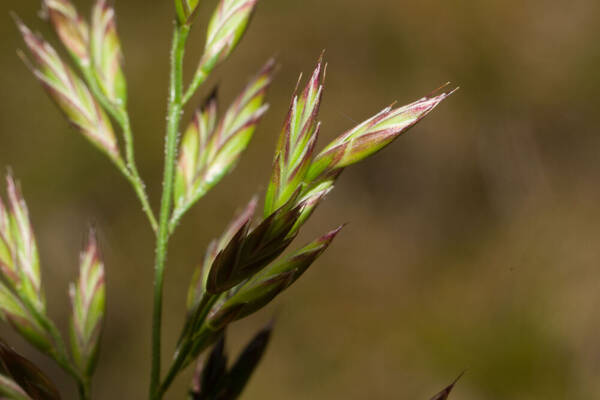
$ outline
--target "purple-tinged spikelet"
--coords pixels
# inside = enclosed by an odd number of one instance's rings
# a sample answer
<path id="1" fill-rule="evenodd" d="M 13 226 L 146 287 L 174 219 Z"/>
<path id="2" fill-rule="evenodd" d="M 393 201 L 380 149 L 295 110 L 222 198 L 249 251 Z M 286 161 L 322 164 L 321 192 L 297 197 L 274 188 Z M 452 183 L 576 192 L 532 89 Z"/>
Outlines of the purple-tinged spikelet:
<path id="1" fill-rule="evenodd" d="M 70 286 L 69 292 L 71 299 L 72 307 L 71 330 L 71 346 L 75 363 L 84 376 L 91 376 L 96 363 L 102 326 L 105 310 L 105 288 L 104 265 L 99 254 L 94 232 L 92 230 L 86 249 L 81 253 L 79 276 L 78 280 Z"/>
<path id="2" fill-rule="evenodd" d="M 89 42 L 89 26 L 85 21 L 78 13 L 71 1 L 67 0 L 44 0 L 43 4 L 45 11 L 49 17 L 59 37 L 64 45 L 76 61 L 82 68 L 86 68 L 90 65 Z"/>
<path id="3" fill-rule="evenodd" d="M 24 297 L 33 304 L 42 313 L 45 308 L 45 302 L 42 290 L 38 251 L 27 207 L 18 187 L 10 174 L 6 178 L 7 183 L 8 207 L 0 200 L 0 274 L 4 280 L 18 291 L 20 296 Z"/>
<path id="4" fill-rule="evenodd" d="M 224 250 L 232 240 L 238 236 L 244 237 L 248 231 L 257 207 L 258 200 L 255 196 L 242 211 L 233 220 L 222 235 L 217 239 L 210 243 L 206 252 L 203 262 L 195 271 L 188 293 L 188 311 L 192 311 L 206 291 L 206 284 L 211 267 L 218 254 Z"/>
<path id="5" fill-rule="evenodd" d="M 234 168 L 241 155 L 250 142 L 258 124 L 268 109 L 265 99 L 266 92 L 271 83 L 275 64 L 273 60 L 269 60 L 267 63 L 236 99 L 217 123 L 217 102 L 215 92 L 196 113 L 194 118 L 184 135 L 181 145 L 175 180 L 174 199 L 175 203 L 174 220 L 180 218 L 183 213 Z"/>
<path id="6" fill-rule="evenodd" d="M 70 121 L 74 125 L 97 147 L 113 159 L 118 160 L 120 157 L 116 138 L 109 119 L 83 82 L 61 59 L 54 49 L 46 42 L 38 36 L 32 33 L 24 24 L 17 20 L 17 24 L 29 49 L 34 57 L 36 66 L 32 68 L 34 74 Z"/>
<path id="7" fill-rule="evenodd" d="M 213 308 L 208 318 L 208 323 L 213 329 L 218 330 L 234 320 L 243 318 L 255 312 L 266 305 L 276 296 L 297 280 L 326 249 L 341 230 L 341 226 L 317 239 L 306 246 L 263 270 L 241 285 L 229 299 Z"/>
<path id="8" fill-rule="evenodd" d="M 0 318 L 8 322 L 29 341 L 44 352 L 51 347 L 52 341 L 47 332 L 36 319 L 32 312 L 43 314 L 45 310 L 45 300 L 42 288 L 39 261 L 37 247 L 26 204 L 12 176 L 8 175 L 7 179 L 8 206 L 0 199 Z"/>
<path id="9" fill-rule="evenodd" d="M 126 80 L 122 68 L 123 57 L 120 40 L 117 33 L 114 9 L 108 5 L 106 0 L 97 0 L 92 13 L 92 18 L 90 44 L 90 48 L 92 59 L 92 69 L 96 79 L 102 91 L 112 104 L 124 108 L 126 104 L 127 98 Z"/>
<path id="10" fill-rule="evenodd" d="M 2 399 L 28 400 L 26 399 L 60 400 L 60 395 L 54 384 L 50 380 L 37 366 L 27 359 L 19 354 L 11 348 L 0 338 L 0 371 L 7 374 L 4 376 L 0 375 L 0 394 Z M 23 391 L 27 394 L 23 397 L 4 397 L 10 394 L 20 395 Z M 3 382 L 8 382 L 12 383 L 3 387 Z"/>
<path id="11" fill-rule="evenodd" d="M 322 176 L 356 163 L 372 155 L 385 147 L 398 137 L 416 124 L 428 114 L 454 91 L 450 91 L 431 96 L 428 96 L 403 107 L 395 108 L 389 107 L 340 136 L 328 145 L 315 159 L 307 175 L 307 181 L 317 180 Z"/>
<path id="12" fill-rule="evenodd" d="M 299 95 L 295 93 L 278 142 L 273 163 L 273 173 L 266 193 L 264 215 L 267 216 L 287 202 L 291 197 L 302 185 L 312 161 L 320 127 L 318 116 L 323 90 L 324 66 L 321 57 L 314 71 L 303 92 Z"/>
<path id="13" fill-rule="evenodd" d="M 257 4 L 258 0 L 220 0 L 211 18 L 207 31 L 206 42 L 203 55 L 198 66 L 191 85 L 184 97 L 184 102 L 188 101 L 217 65 L 226 60 L 236 47 L 245 32 L 249 22 Z"/>

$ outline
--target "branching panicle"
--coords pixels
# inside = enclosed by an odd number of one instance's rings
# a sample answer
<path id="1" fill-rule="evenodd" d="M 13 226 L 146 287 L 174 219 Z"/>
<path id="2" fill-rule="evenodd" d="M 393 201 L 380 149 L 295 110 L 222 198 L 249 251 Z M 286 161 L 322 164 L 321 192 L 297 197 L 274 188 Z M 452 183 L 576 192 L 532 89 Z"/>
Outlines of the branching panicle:
<path id="1" fill-rule="evenodd" d="M 158 217 L 153 212 L 135 162 L 133 134 L 127 107 L 127 86 L 123 70 L 123 52 L 117 31 L 115 11 L 108 0 L 96 0 L 89 21 L 82 18 L 70 0 L 43 0 L 43 7 L 77 71 L 64 62 L 52 46 L 15 19 L 32 57 L 31 70 L 68 119 L 90 142 L 108 156 L 134 188 L 156 236 L 152 336 L 152 357 L 149 399 L 161 400 L 175 378 L 207 348 L 214 346 L 206 363 L 199 365 L 190 394 L 191 399 L 237 399 L 265 351 L 271 334 L 271 325 L 259 332 L 230 367 L 225 352 L 225 333 L 230 324 L 262 309 L 303 275 L 339 234 L 342 225 L 295 251 L 285 253 L 316 208 L 331 191 L 344 169 L 378 152 L 417 123 L 453 92 L 444 90 L 403 107 L 390 107 L 339 136 L 319 152 L 317 148 L 321 125 L 319 113 L 323 96 L 326 66 L 322 55 L 303 90 L 297 84 L 275 151 L 262 212 L 257 215 L 258 197 L 253 198 L 243 211 L 233 219 L 222 235 L 211 243 L 193 275 L 187 297 L 187 314 L 170 369 L 163 379 L 161 375 L 161 341 L 163 286 L 169 240 L 184 214 L 233 169 L 248 146 L 267 109 L 266 93 L 272 82 L 276 62 L 270 59 L 220 116 L 216 89 L 195 113 L 179 144 L 182 115 L 186 104 L 216 67 L 228 59 L 244 35 L 259 0 L 219 0 L 208 26 L 204 50 L 190 86 L 184 91 L 183 71 L 185 47 L 199 6 L 199 0 L 173 0 L 176 17 L 173 40 L 165 149 L 163 189 Z M 11 175 L 7 179 L 7 203 L 0 198 L 0 318 L 10 324 L 27 340 L 54 360 L 76 381 L 81 399 L 89 400 L 92 376 L 96 366 L 104 320 L 106 291 L 104 266 L 93 231 L 80 257 L 79 276 L 70 287 L 72 310 L 70 325 L 71 352 L 67 350 L 58 329 L 47 314 L 36 243 L 26 204 Z M 59 399 L 59 393 L 39 369 L 0 341 L 0 397 L 12 399 Z M 454 383 L 434 398 L 446 399 Z M 113 124 L 121 131 L 123 142 L 118 144 Z"/>

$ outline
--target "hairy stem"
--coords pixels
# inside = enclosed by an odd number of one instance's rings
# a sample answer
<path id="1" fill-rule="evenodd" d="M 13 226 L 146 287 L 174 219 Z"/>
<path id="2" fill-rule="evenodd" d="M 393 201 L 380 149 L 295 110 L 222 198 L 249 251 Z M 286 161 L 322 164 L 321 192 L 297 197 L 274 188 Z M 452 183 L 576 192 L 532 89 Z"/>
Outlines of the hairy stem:
<path id="1" fill-rule="evenodd" d="M 198 73 L 194 76 L 193 80 L 185 94 L 183 98 L 183 103 L 184 105 L 188 103 L 198 89 L 205 81 L 209 74 L 204 68 L 200 68 Z"/>
<path id="2" fill-rule="evenodd" d="M 183 61 L 186 41 L 189 34 L 189 27 L 182 25 L 177 25 L 174 34 L 171 58 L 171 68 L 167 130 L 166 134 L 163 190 L 159 218 L 159 224 L 157 233 L 154 290 L 154 301 L 152 331 L 152 363 L 150 385 L 150 399 L 156 400 L 162 397 L 159 392 L 160 380 L 162 304 L 164 272 L 167 253 L 167 246 L 169 238 L 169 220 L 173 199 L 173 189 L 179 127 L 182 109 L 183 75 Z"/>
<path id="3" fill-rule="evenodd" d="M 114 119 L 118 123 L 122 130 L 124 138 L 125 146 L 126 166 L 116 165 L 132 186 L 142 205 L 142 207 L 154 232 L 158 231 L 158 223 L 150 205 L 144 184 L 137 169 L 134 152 L 133 136 L 129 116 L 127 111 L 116 108 L 102 92 L 96 80 L 89 69 L 81 67 L 84 76 L 95 98 L 100 102 L 102 106 Z"/>
<path id="4" fill-rule="evenodd" d="M 145 190 L 145 186 L 139 174 L 135 161 L 133 141 L 133 137 L 129 117 L 127 112 L 123 112 L 122 118 L 119 122 L 123 131 L 125 143 L 127 167 L 131 174 L 130 181 L 142 205 L 143 211 L 145 212 L 153 230 L 157 232 L 158 228 L 158 224 L 151 207 Z"/>

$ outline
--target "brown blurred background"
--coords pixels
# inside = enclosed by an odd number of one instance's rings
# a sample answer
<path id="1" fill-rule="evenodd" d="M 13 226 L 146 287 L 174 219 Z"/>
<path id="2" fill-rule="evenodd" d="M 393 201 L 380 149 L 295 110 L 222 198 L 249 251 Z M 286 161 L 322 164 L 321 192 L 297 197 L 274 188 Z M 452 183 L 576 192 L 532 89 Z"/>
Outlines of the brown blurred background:
<path id="1" fill-rule="evenodd" d="M 323 47 L 329 66 L 322 114 L 324 142 L 396 100 L 407 104 L 449 80 L 462 88 L 406 136 L 372 159 L 347 171 L 330 197 L 309 222 L 298 244 L 306 241 L 341 222 L 352 222 L 313 269 L 272 307 L 233 327 L 229 343 L 233 354 L 273 314 L 279 315 L 273 343 L 246 393 L 246 399 L 427 399 L 466 368 L 467 373 L 456 390 L 455 399 L 600 399 L 600 246 L 600 176 L 598 123 L 600 76 L 600 2 L 593 0 L 554 1 L 534 0 L 518 1 L 262 0 L 247 36 L 229 62 L 218 70 L 203 92 L 219 82 L 224 107 L 268 57 L 275 55 L 282 66 L 270 93 L 272 107 L 237 169 L 198 204 L 171 242 L 166 288 L 164 358 L 168 360 L 180 329 L 188 281 L 209 240 L 221 232 L 231 215 L 268 182 L 273 149 L 299 72 L 309 73 Z M 14 52 L 23 45 L 9 17 L 10 10 L 54 40 L 46 23 L 38 20 L 39 1 L 4 1 L 0 4 L 0 168 L 10 166 L 21 181 L 35 227 L 42 258 L 44 280 L 52 314 L 64 328 L 68 311 L 67 284 L 76 274 L 78 253 L 90 221 L 98 228 L 108 270 L 108 318 L 95 385 L 95 398 L 144 399 L 149 371 L 153 238 L 132 190 L 104 158 L 71 129 Z M 138 163 L 155 206 L 160 193 L 172 0 L 124 0 L 115 2 L 125 54 Z M 192 73 L 202 48 L 204 26 L 216 0 L 202 0 L 201 17 L 189 46 L 187 72 Z M 66 398 L 73 398 L 72 385 L 54 366 L 1 326 L 1 334 L 42 365 L 64 387 Z M 166 398 L 184 398 L 189 373 Z M 87 14 L 92 0 L 80 0 L 76 5 Z"/>

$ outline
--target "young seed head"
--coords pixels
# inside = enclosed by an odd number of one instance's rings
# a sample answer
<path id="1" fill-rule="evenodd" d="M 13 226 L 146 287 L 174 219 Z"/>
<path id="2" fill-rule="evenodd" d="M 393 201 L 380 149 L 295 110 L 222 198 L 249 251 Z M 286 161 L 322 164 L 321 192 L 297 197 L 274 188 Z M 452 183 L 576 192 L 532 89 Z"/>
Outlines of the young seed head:
<path id="1" fill-rule="evenodd" d="M 105 96 L 115 105 L 124 109 L 127 99 L 127 93 L 125 76 L 122 70 L 122 64 L 123 58 L 120 41 L 117 33 L 114 9 L 107 4 L 106 0 L 97 0 L 92 13 L 92 23 L 90 47 L 93 71 L 96 79 Z"/>
<path id="2" fill-rule="evenodd" d="M 86 68 L 90 66 L 89 41 L 89 26 L 85 21 L 78 13 L 74 5 L 68 0 L 44 0 L 43 3 L 44 8 L 50 19 L 60 39 L 72 56 L 81 67 Z"/>
<path id="3" fill-rule="evenodd" d="M 74 361 L 84 376 L 91 376 L 95 367 L 99 345 L 99 341 L 105 309 L 105 289 L 104 266 L 99 254 L 94 232 L 90 233 L 89 243 L 81 255 L 79 276 L 78 281 L 70 286 L 70 294 L 72 306 L 71 329 L 71 341 Z"/>
<path id="4" fill-rule="evenodd" d="M 211 242 L 206 252 L 203 263 L 195 270 L 188 292 L 188 311 L 192 312 L 202 296 L 206 291 L 206 284 L 211 267 L 217 255 L 223 251 L 234 238 L 236 235 L 240 235 L 240 232 L 244 232 L 248 229 L 256 209 L 258 200 L 255 196 L 242 212 L 237 215 L 227 228 L 220 238 Z"/>
<path id="5" fill-rule="evenodd" d="M 266 305 L 284 290 L 297 280 L 325 250 L 331 243 L 342 227 L 339 227 L 316 240 L 294 253 L 273 264 L 252 277 L 238 288 L 232 296 L 224 302 L 216 305 L 211 311 L 208 317 L 208 323 L 215 330 L 221 329 L 231 322 L 245 317 L 257 311 Z"/>
<path id="6" fill-rule="evenodd" d="M 295 93 L 281 134 L 277 146 L 273 166 L 273 173 L 266 193 L 264 214 L 267 216 L 287 202 L 296 191 L 303 184 L 306 173 L 311 164 L 320 126 L 318 116 L 323 90 L 324 66 L 321 57 L 310 79 L 301 95 Z"/>
<path id="7" fill-rule="evenodd" d="M 250 285 L 245 284 L 229 299 L 221 304 L 217 304 L 211 311 L 207 317 L 206 323 L 212 330 L 217 331 L 221 330 L 234 321 L 241 319 L 257 311 L 265 306 L 272 301 L 275 297 L 289 286 L 293 278 L 293 272 L 288 272 L 276 276 L 268 280 L 254 283 Z"/>
<path id="8" fill-rule="evenodd" d="M 247 344 L 230 369 L 228 373 L 227 398 L 235 399 L 240 397 L 250 378 L 259 364 L 263 357 L 269 344 L 272 335 L 273 323 L 271 322 L 259 331 Z"/>
<path id="9" fill-rule="evenodd" d="M 290 231 L 297 221 L 302 210 L 302 206 L 297 206 L 293 208 L 288 203 L 263 220 L 255 228 L 251 229 L 249 220 L 239 229 L 223 249 L 219 251 L 211 265 L 206 281 L 206 290 L 212 294 L 218 294 L 230 289 L 261 270 L 280 255 L 289 245 L 295 237 Z M 293 197 L 290 202 L 295 201 L 297 197 Z"/>
<path id="10" fill-rule="evenodd" d="M 273 60 L 269 60 L 257 75 L 246 87 L 225 113 L 221 120 L 217 124 L 217 110 L 216 91 L 211 95 L 202 108 L 197 111 L 193 121 L 186 131 L 181 144 L 180 155 L 177 167 L 174 193 L 176 209 L 175 214 L 188 208 L 213 187 L 229 172 L 234 168 L 241 155 L 250 142 L 258 124 L 268 109 L 268 105 L 264 103 L 266 92 L 271 83 L 275 64 Z"/>
<path id="11" fill-rule="evenodd" d="M 191 123 L 188 127 L 184 134 L 181 142 L 175 180 L 174 197 L 175 205 L 181 207 L 192 201 L 195 192 L 199 192 L 202 170 L 206 163 L 206 150 L 209 144 L 209 140 L 212 136 L 216 127 L 218 115 L 217 92 L 216 87 L 205 102 L 196 112 Z"/>
<path id="12" fill-rule="evenodd" d="M 451 91 L 432 96 L 428 96 L 408 105 L 395 109 L 389 107 L 340 136 L 332 142 L 316 157 L 307 174 L 307 181 L 313 181 L 322 176 L 363 160 L 377 152 L 389 144 L 400 135 L 416 124 L 452 93 Z"/>
<path id="13" fill-rule="evenodd" d="M 194 81 L 203 81 L 217 65 L 226 60 L 236 47 L 245 32 L 258 0 L 220 0 L 218 5 L 213 14 L 208 26 L 206 43 L 203 56 L 198 67 Z"/>
<path id="14" fill-rule="evenodd" d="M 199 360 L 193 377 L 191 394 L 193 399 L 201 399 L 222 398 L 220 391 L 224 389 L 223 386 L 227 375 L 228 359 L 225 349 L 225 334 L 222 334 L 213 347 L 205 360 Z"/>
<path id="15" fill-rule="evenodd" d="M 273 327 L 271 323 L 258 332 L 244 348 L 232 366 L 228 368 L 228 359 L 225 349 L 225 331 L 212 348 L 208 357 L 204 360 L 199 359 L 193 379 L 190 392 L 193 399 L 210 399 L 214 398 L 225 399 L 237 399 L 245 388 L 251 376 L 261 360 L 269 344 Z"/>
<path id="16" fill-rule="evenodd" d="M 24 299 L 35 306 L 38 311 L 45 312 L 45 301 L 42 289 L 40 268 L 37 247 L 26 204 L 12 176 L 8 175 L 6 179 L 7 183 L 8 202 L 10 206 L 6 207 L 0 197 L 0 277 L 17 292 L 18 296 Z"/>
<path id="17" fill-rule="evenodd" d="M 293 272 L 293 277 L 290 284 L 297 280 L 329 246 L 342 229 L 342 225 L 320 237 L 299 250 L 266 268 L 255 278 L 263 280 L 288 272 Z"/>
<path id="18" fill-rule="evenodd" d="M 95 100 L 84 83 L 76 75 L 61 59 L 53 48 L 46 42 L 38 36 L 33 34 L 24 24 L 17 20 L 17 24 L 29 49 L 33 55 L 37 68 L 32 68 L 34 74 L 70 121 L 74 125 L 81 131 L 88 140 L 111 158 L 116 160 L 120 159 L 117 143 L 110 121 L 100 106 Z"/>

